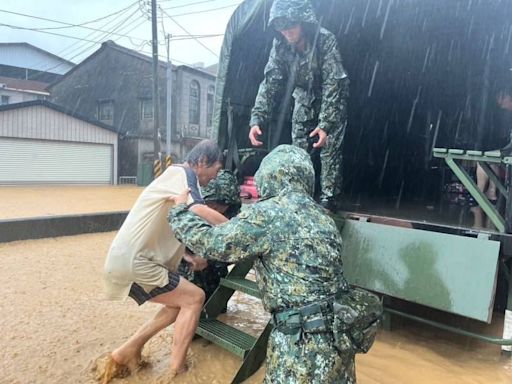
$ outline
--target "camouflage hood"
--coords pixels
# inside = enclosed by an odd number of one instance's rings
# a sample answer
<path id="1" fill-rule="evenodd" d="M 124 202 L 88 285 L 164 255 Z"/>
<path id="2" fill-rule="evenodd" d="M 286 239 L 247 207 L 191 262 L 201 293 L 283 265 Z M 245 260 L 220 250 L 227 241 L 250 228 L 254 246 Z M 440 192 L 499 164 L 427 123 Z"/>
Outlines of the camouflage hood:
<path id="1" fill-rule="evenodd" d="M 216 178 L 210 181 L 207 186 L 203 187 L 201 190 L 203 197 L 205 201 L 215 201 L 223 203 L 227 205 L 241 205 L 240 194 L 240 189 L 236 177 L 230 172 L 222 169 L 218 174 Z"/>
<path id="2" fill-rule="evenodd" d="M 261 197 L 266 198 L 276 196 L 282 193 L 293 191 L 305 193 L 312 196 L 314 187 L 314 170 L 310 157 L 307 152 L 297 147 L 289 145 L 280 145 L 264 158 L 258 170 L 255 175 L 255 180 L 258 191 Z"/>
<path id="3" fill-rule="evenodd" d="M 309 0 L 275 0 L 270 11 L 269 22 L 268 24 L 272 29 L 274 21 L 279 18 L 284 18 L 290 21 L 299 23 L 318 24 L 318 21 Z"/>

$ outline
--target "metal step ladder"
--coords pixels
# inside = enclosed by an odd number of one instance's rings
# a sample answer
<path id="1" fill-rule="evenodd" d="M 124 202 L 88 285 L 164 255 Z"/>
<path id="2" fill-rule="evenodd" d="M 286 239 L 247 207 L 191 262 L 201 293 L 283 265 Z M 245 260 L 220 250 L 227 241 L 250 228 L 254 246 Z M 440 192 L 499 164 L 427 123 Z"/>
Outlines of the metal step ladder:
<path id="1" fill-rule="evenodd" d="M 246 276 L 252 267 L 252 262 L 244 261 L 234 266 L 226 278 L 221 279 L 220 285 L 210 298 L 203 308 L 203 313 L 196 331 L 196 334 L 233 353 L 243 360 L 242 364 L 231 383 L 236 384 L 240 383 L 252 375 L 260 367 L 266 356 L 266 349 L 269 335 L 272 329 L 271 321 L 268 323 L 262 332 L 257 338 L 220 321 L 217 318 L 226 307 L 227 303 L 236 290 L 257 298 L 261 297 L 256 282 L 246 279 Z"/>
<path id="2" fill-rule="evenodd" d="M 512 198 L 509 197 L 512 195 L 512 156 L 503 156 L 499 150 L 485 152 L 473 150 L 441 148 L 433 148 L 433 157 L 442 158 L 464 186 L 489 218 L 500 233 L 510 233 L 512 229 Z M 505 218 L 500 214 L 483 192 L 479 190 L 471 175 L 469 175 L 465 168 L 458 163 L 463 161 L 479 163 L 482 168 L 492 182 L 496 183 L 497 191 L 502 194 L 506 201 Z M 505 183 L 503 183 L 490 167 L 491 164 L 504 164 L 508 169 Z"/>

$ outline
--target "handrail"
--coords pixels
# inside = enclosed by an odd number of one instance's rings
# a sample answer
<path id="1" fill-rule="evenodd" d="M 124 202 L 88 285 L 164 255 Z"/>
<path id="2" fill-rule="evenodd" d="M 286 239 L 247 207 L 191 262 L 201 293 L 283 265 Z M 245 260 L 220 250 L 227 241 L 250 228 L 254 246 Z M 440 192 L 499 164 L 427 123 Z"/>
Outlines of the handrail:
<path id="1" fill-rule="evenodd" d="M 415 321 L 422 323 L 441 329 L 458 334 L 477 339 L 481 341 L 503 346 L 512 346 L 512 339 L 505 339 L 496 337 L 488 336 L 483 335 L 461 329 L 456 327 L 454 327 L 434 321 L 425 319 L 423 318 L 385 307 L 384 311 L 388 313 L 406 318 Z"/>

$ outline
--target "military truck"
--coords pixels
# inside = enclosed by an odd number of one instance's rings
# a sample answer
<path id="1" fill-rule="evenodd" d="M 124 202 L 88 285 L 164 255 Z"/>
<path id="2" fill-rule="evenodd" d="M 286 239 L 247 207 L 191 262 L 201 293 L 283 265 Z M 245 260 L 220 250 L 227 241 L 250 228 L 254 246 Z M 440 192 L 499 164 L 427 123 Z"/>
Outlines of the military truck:
<path id="1" fill-rule="evenodd" d="M 512 351 L 512 302 L 510 230 L 504 211 L 491 205 L 476 187 L 473 176 L 475 164 L 479 162 L 489 170 L 489 164 L 509 168 L 512 158 L 481 147 L 489 135 L 506 145 L 510 128 L 493 125 L 497 91 L 504 82 L 512 82 L 512 3 L 503 1 L 431 0 L 311 0 L 320 25 L 336 35 L 344 66 L 350 78 L 350 95 L 343 153 L 344 194 L 339 202 L 342 209 L 337 217 L 344 241 L 344 271 L 351 283 L 380 293 L 385 297 L 387 315 L 406 317 L 503 346 L 503 351 Z M 245 0 L 237 8 L 227 26 L 219 64 L 214 113 L 214 135 L 227 154 L 226 165 L 237 172 L 241 179 L 254 173 L 262 157 L 278 144 L 290 142 L 292 98 L 284 91 L 269 123 L 264 129 L 263 149 L 252 148 L 248 139 L 250 115 L 275 34 L 267 25 L 272 0 Z M 474 333 L 432 318 L 437 311 L 490 323 L 494 314 L 505 324 L 503 339 Z M 510 213 L 510 181 L 504 183 L 494 172 L 490 172 Z M 473 228 L 476 209 L 480 209 L 491 218 L 492 224 L 486 228 Z"/>

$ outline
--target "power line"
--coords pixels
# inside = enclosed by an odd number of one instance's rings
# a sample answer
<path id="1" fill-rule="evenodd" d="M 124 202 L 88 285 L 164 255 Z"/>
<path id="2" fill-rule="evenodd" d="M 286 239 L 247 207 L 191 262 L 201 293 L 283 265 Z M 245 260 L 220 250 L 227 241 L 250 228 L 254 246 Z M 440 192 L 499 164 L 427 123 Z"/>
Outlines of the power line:
<path id="1" fill-rule="evenodd" d="M 81 55 L 92 48 L 94 48 L 96 44 L 98 44 L 102 42 L 101 40 L 97 41 L 91 40 L 85 40 L 88 42 L 94 43 L 93 44 L 86 47 L 76 54 L 67 59 L 69 61 L 73 60 L 75 58 Z M 123 26 L 123 24 L 127 22 L 133 15 L 139 11 L 138 8 L 133 12 L 128 16 L 128 17 L 116 24 L 111 32 L 115 31 L 117 29 Z M 58 64 L 45 70 L 44 72 L 48 72 L 56 68 L 62 64 Z M 108 34 L 104 34 L 100 39 L 104 39 L 110 35 Z M 136 21 L 134 20 L 133 19 L 132 23 Z M 39 32 L 43 32 L 45 31 L 36 31 Z M 46 33 L 50 33 L 51 32 L 44 32 Z M 81 39 L 79 40 L 83 40 L 85 39 Z M 145 21 L 144 19 L 143 22 Z"/>
<path id="2" fill-rule="evenodd" d="M 77 46 L 76 48 L 72 49 L 68 54 L 71 55 L 78 50 L 90 43 L 86 42 L 84 43 L 80 41 L 76 41 L 71 44 L 65 47 L 56 53 L 56 55 L 64 58 L 63 53 L 71 49 L 72 47 Z M 100 26 L 102 28 L 120 18 L 123 14 L 127 12 L 130 7 L 127 7 L 117 12 L 117 15 L 112 19 Z M 96 32 L 91 32 L 82 38 L 86 39 L 96 34 Z M 44 60 L 41 60 L 35 64 L 34 63 L 34 67 L 37 67 L 45 62 Z M 114 14 L 112 14 L 105 16 L 96 20 L 104 19 L 113 15 Z M 47 72 L 52 69 L 53 69 L 59 66 L 55 66 L 43 71 Z"/>
<path id="3" fill-rule="evenodd" d="M 94 41 L 94 44 L 90 46 L 86 47 L 78 53 L 73 56 L 70 60 L 79 56 L 86 52 L 92 48 L 96 48 L 95 47 L 96 44 L 100 44 L 117 30 L 120 28 L 124 28 L 129 26 L 124 24 L 128 22 L 129 18 L 130 20 L 137 12 L 138 14 L 139 9 L 138 8 L 133 12 L 128 16 L 128 17 L 121 21 L 116 24 L 113 28 L 111 32 L 106 33 L 101 36 L 98 37 L 98 40 Z M 138 18 L 133 20 L 129 23 L 130 27 L 134 23 L 139 20 Z M 141 23 L 137 25 L 134 29 L 147 20 L 143 19 Z"/>
<path id="4" fill-rule="evenodd" d="M 216 53 L 204 44 L 198 39 L 194 37 L 191 33 L 180 24 L 171 16 L 164 10 L 161 8 L 160 8 L 163 13 L 168 17 L 180 28 L 189 36 L 206 49 L 218 58 L 219 57 L 217 53 Z"/>
<path id="5" fill-rule="evenodd" d="M 34 27 L 30 28 L 23 28 L 25 29 L 34 31 L 38 32 L 42 32 L 50 30 L 70 28 L 77 28 L 75 27 L 101 32 L 109 32 L 97 28 L 87 27 L 83 24 L 89 24 L 94 21 L 91 21 L 80 24 L 74 24 L 46 18 L 15 12 L 4 10 L 0 10 L 0 12 L 22 16 L 30 18 L 42 20 L 56 23 L 66 25 L 65 27 L 59 27 L 37 28 Z M 117 12 L 111 14 L 107 16 L 95 20 L 94 22 L 104 19 L 113 15 L 121 13 L 127 10 L 137 3 L 137 1 L 131 5 Z M 137 37 L 129 37 L 131 38 L 139 40 L 145 40 Z M 128 37 L 130 36 L 123 36 Z"/>
<path id="6" fill-rule="evenodd" d="M 88 43 L 86 43 L 74 42 L 74 43 L 66 47 L 62 50 L 57 53 L 58 55 L 62 54 L 66 51 L 67 51 L 76 45 L 78 45 L 78 46 L 70 51 L 69 54 L 70 55 L 80 49 Z M 111 24 L 118 19 L 119 19 L 126 13 L 128 9 L 125 9 L 124 11 L 120 13 L 115 17 L 111 20 L 108 21 L 99 27 L 102 28 L 107 27 L 107 25 Z M 91 37 L 95 35 L 94 39 L 98 39 L 101 38 L 102 34 L 97 34 L 97 32 L 91 32 L 84 37 L 87 38 Z M 133 29 L 128 32 L 126 33 L 130 33 Z"/>
<path id="7" fill-rule="evenodd" d="M 31 28 L 22 27 L 13 25 L 0 23 L 0 26 L 8 27 L 12 29 L 27 30 L 34 32 L 43 33 L 58 36 L 64 37 L 72 39 L 85 41 L 90 42 L 94 42 L 94 41 L 73 36 L 62 34 L 52 32 L 35 30 Z"/>

